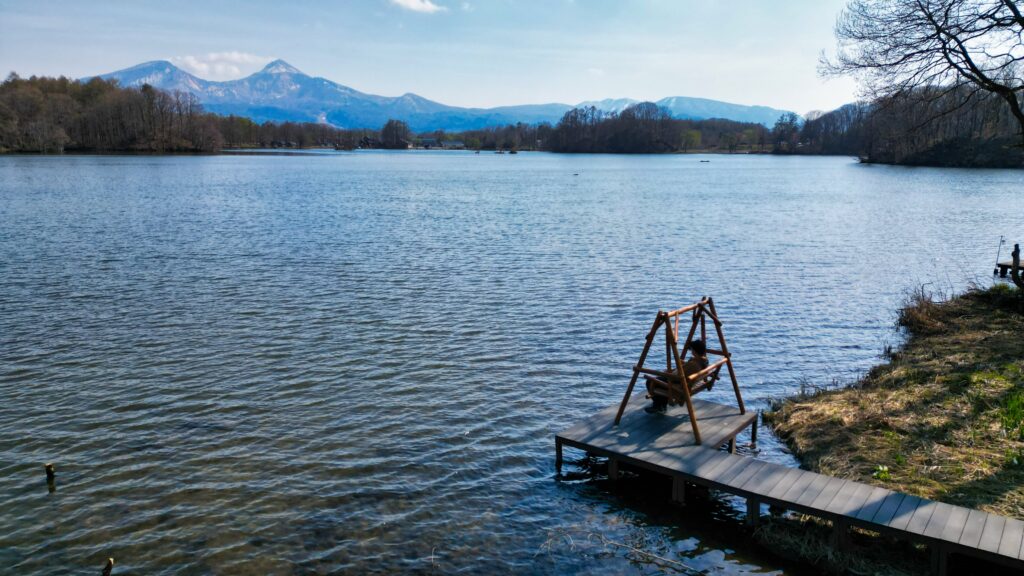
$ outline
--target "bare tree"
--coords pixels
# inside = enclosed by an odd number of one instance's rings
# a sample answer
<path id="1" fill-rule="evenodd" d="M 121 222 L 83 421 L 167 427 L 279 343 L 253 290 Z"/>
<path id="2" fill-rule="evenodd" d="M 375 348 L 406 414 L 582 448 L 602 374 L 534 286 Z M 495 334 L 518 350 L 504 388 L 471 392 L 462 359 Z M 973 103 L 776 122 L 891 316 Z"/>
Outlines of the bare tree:
<path id="1" fill-rule="evenodd" d="M 882 98 L 919 93 L 923 98 L 938 99 L 950 94 L 958 94 L 956 107 L 964 106 L 980 93 L 991 93 L 1004 100 L 1020 126 L 1021 143 L 1024 147 L 1024 9 L 1020 0 L 850 0 L 836 23 L 838 50 L 834 58 L 822 57 L 821 70 L 825 76 L 854 75 L 860 79 L 873 97 Z"/>

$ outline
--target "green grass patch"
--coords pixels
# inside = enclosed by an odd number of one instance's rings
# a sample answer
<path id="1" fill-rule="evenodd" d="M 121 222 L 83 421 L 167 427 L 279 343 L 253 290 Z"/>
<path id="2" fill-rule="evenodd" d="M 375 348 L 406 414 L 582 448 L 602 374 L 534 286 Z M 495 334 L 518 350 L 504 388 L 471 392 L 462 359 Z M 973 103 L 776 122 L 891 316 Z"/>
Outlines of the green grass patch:
<path id="1" fill-rule="evenodd" d="M 1002 426 L 1008 437 L 1017 440 L 1024 440 L 1024 390 L 1016 390 L 1007 396 L 1001 411 L 1000 418 Z"/>

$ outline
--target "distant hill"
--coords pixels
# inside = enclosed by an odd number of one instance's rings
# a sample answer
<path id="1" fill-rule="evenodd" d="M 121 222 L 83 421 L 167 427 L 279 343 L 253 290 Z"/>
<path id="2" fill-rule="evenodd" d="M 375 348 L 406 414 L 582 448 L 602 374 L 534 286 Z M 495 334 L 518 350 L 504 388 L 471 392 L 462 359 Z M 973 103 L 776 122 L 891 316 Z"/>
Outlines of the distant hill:
<path id="1" fill-rule="evenodd" d="M 277 121 L 322 122 L 345 128 L 380 128 L 390 117 L 406 121 L 415 132 L 440 129 L 463 130 L 515 123 L 557 122 L 573 106 L 559 103 L 507 106 L 492 108 L 469 108 L 450 106 L 410 93 L 395 97 L 368 94 L 323 78 L 309 76 L 282 60 L 274 60 L 258 72 L 241 79 L 220 82 L 201 79 L 165 61 L 153 61 L 99 76 L 104 79 L 115 79 L 123 86 L 138 86 L 146 84 L 165 90 L 179 90 L 195 94 L 208 111 L 248 117 L 258 122 Z M 772 125 L 784 111 L 761 106 L 746 106 L 699 98 L 671 97 L 657 101 L 678 118 L 699 119 L 713 117 Z M 593 105 L 602 110 L 618 112 L 637 101 L 625 98 L 582 103 L 576 106 Z"/>

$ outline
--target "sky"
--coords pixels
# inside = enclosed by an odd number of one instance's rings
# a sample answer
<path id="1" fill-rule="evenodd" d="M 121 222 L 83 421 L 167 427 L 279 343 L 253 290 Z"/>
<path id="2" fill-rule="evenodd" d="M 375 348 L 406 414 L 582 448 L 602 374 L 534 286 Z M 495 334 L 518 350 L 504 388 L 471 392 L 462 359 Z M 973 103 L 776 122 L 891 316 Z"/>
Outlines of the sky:
<path id="1" fill-rule="evenodd" d="M 151 60 L 168 60 L 200 77 L 215 80 L 239 78 L 256 71 L 272 59 L 281 58 L 308 74 L 323 77 L 367 93 L 393 96 L 411 92 L 450 105 L 483 107 L 546 102 L 576 103 L 607 98 L 659 99 L 669 96 L 695 96 L 743 104 L 757 104 L 796 111 L 829 110 L 856 99 L 856 85 L 850 78 L 823 80 L 816 72 L 820 53 L 834 49 L 833 25 L 846 0 L 432 0 L 262 1 L 122 0 L 101 2 L 38 0 L 0 0 L 0 73 L 79 77 L 106 73 Z"/>

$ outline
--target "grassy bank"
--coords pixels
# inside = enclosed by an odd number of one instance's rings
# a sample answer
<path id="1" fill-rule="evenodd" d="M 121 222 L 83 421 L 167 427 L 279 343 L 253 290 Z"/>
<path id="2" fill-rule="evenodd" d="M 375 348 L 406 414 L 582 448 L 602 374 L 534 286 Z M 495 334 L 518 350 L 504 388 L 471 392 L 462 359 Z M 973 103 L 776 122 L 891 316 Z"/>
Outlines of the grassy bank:
<path id="1" fill-rule="evenodd" d="M 808 468 L 826 474 L 872 484 L 940 501 L 1024 519 L 1024 299 L 1004 285 L 986 290 L 974 290 L 939 304 L 922 292 L 914 295 L 900 314 L 899 323 L 908 333 L 906 344 L 854 385 L 843 389 L 817 391 L 784 401 L 765 417 Z"/>

